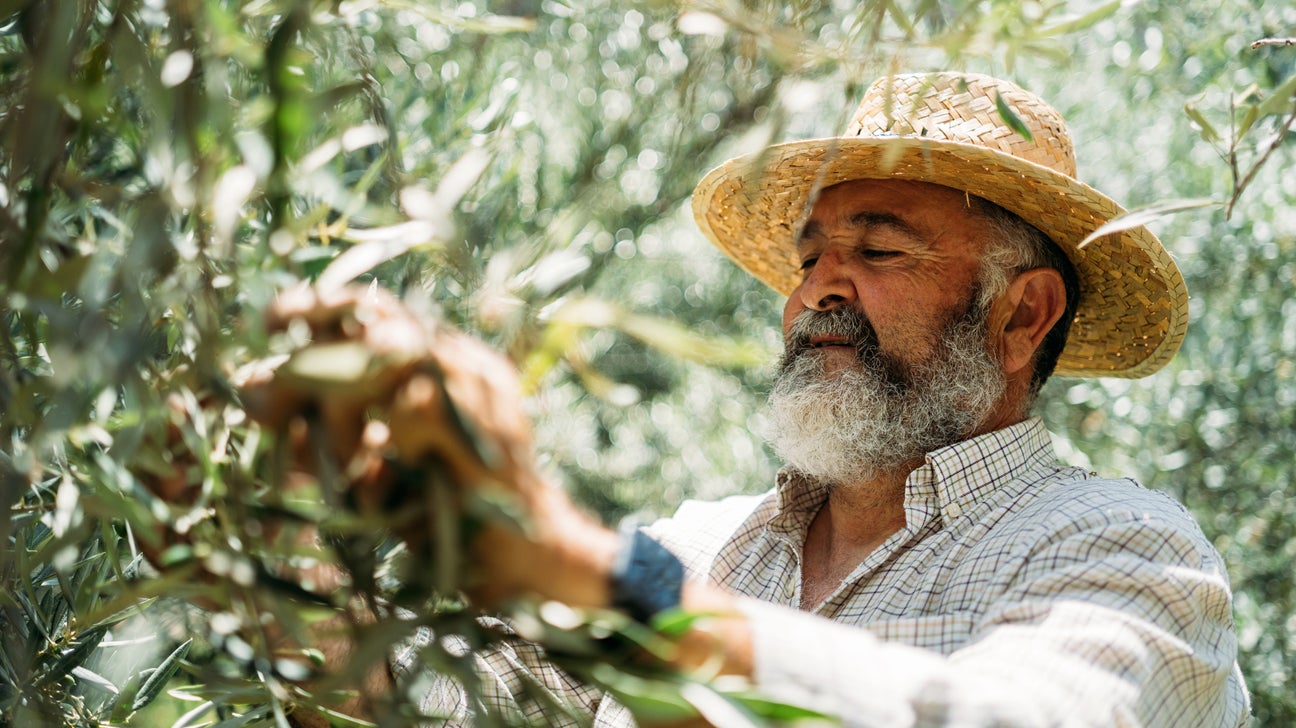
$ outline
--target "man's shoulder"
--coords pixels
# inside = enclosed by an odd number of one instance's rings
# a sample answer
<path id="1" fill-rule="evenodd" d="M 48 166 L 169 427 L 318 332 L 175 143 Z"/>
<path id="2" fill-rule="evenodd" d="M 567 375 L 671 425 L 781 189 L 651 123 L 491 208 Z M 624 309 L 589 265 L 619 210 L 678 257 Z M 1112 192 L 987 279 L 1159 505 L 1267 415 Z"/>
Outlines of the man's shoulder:
<path id="1" fill-rule="evenodd" d="M 688 500 L 683 503 L 672 516 L 658 520 L 646 529 L 648 533 L 678 556 L 690 573 L 706 573 L 714 557 L 745 523 L 749 523 L 757 512 L 774 506 L 774 491 L 752 495 L 736 495 L 713 501 Z"/>
<path id="2" fill-rule="evenodd" d="M 1051 442 L 1051 438 L 1041 419 L 1033 417 L 1022 422 L 969 441 L 976 448 L 954 451 L 946 457 L 946 469 L 952 472 L 982 473 L 986 482 L 995 485 L 973 486 L 971 491 L 985 494 L 991 520 L 1026 526 L 1068 530 L 1122 523 L 1154 524 L 1197 531 L 1197 522 L 1182 504 L 1167 493 L 1145 487 L 1135 477 L 1110 477 L 1059 462 Z"/>
<path id="3" fill-rule="evenodd" d="M 1192 516 L 1180 502 L 1166 493 L 1146 487 L 1133 477 L 1103 477 L 1094 473 L 1072 470 L 1070 476 L 1048 478 L 1034 487 L 1031 497 L 1020 500 L 1019 515 L 1050 520 L 1096 520 L 1106 522 L 1120 522 L 1133 520 L 1145 522 L 1150 519 L 1193 522 Z"/>
<path id="4" fill-rule="evenodd" d="M 1101 551 L 1107 548 L 1142 551 L 1159 560 L 1168 556 L 1193 563 L 1215 560 L 1215 550 L 1192 514 L 1178 500 L 1163 492 L 1145 487 L 1133 478 L 1106 478 L 1087 473 L 1082 477 L 1049 479 L 1033 488 L 1029 497 L 1019 499 L 1007 508 L 992 531 L 1009 538 L 1031 551 L 1055 548 L 1063 544 L 1080 545 L 1087 551 Z"/>

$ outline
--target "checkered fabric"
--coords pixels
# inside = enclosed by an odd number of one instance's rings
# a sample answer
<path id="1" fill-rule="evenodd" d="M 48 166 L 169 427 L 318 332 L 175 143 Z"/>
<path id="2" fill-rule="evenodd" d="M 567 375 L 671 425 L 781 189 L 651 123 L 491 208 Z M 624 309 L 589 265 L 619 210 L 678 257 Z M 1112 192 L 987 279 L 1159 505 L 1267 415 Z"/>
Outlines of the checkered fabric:
<path id="1" fill-rule="evenodd" d="M 1240 726 L 1248 721 L 1249 701 L 1237 663 L 1230 590 L 1221 558 L 1181 505 L 1128 479 L 1110 479 L 1056 464 L 1047 431 L 1037 418 L 931 453 L 905 484 L 906 525 L 874 552 L 811 613 L 801 611 L 800 555 L 807 528 L 828 495 L 824 489 L 784 472 L 771 494 L 685 504 L 673 517 L 654 524 L 650 533 L 681 557 L 693 578 L 704 578 L 736 594 L 755 638 L 756 686 L 770 697 L 827 712 L 851 726 L 1052 726 Z M 542 685 L 591 712 L 596 726 L 634 724 L 626 710 L 544 664 L 541 652 L 521 649 L 478 657 L 492 703 L 537 720 L 566 725 L 563 717 L 543 717 L 522 685 Z M 462 693 L 443 682 L 429 691 L 426 706 L 471 723 Z M 396 656 L 397 673 L 408 672 L 409 656 Z"/>

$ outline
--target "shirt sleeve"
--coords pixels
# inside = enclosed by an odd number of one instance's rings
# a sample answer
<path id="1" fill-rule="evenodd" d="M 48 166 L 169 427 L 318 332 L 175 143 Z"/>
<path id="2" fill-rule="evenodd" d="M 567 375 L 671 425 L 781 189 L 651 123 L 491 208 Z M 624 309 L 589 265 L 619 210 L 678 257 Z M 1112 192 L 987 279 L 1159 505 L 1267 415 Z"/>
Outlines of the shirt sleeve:
<path id="1" fill-rule="evenodd" d="M 478 724 L 478 717 L 485 712 L 510 725 L 588 726 L 605 699 L 602 691 L 584 684 L 550 663 L 541 647 L 521 640 L 497 643 L 485 649 L 470 650 L 466 641 L 457 636 L 444 637 L 441 646 L 448 652 L 467 661 L 480 702 L 471 702 L 460 680 L 422 667 L 419 654 L 437 639 L 428 629 L 421 629 L 412 640 L 404 644 L 392 655 L 391 664 L 398 688 L 418 707 L 423 715 L 439 726 L 473 726 Z M 507 627 L 497 618 L 481 618 L 486 626 L 507 631 Z"/>
<path id="2" fill-rule="evenodd" d="M 720 550 L 735 537 L 735 533 L 747 522 L 763 523 L 763 519 L 752 517 L 763 507 L 772 506 L 774 495 L 770 492 L 766 494 L 733 496 L 717 501 L 685 501 L 671 517 L 660 519 L 644 529 L 648 535 L 668 549 L 680 559 L 688 576 L 695 579 L 706 579 L 713 562 Z"/>
<path id="3" fill-rule="evenodd" d="M 866 628 L 842 625 L 812 615 L 749 599 L 740 600 L 740 609 L 749 618 L 754 640 L 757 685 L 772 697 L 832 714 L 851 726 L 1238 726 L 1246 723 L 1250 707 L 1235 664 L 1236 645 L 1231 617 L 1229 588 L 1217 554 L 1198 530 L 1163 521 L 1129 520 L 1076 525 L 1068 533 L 1046 541 L 1016 566 L 1008 588 L 977 616 L 970 641 L 947 656 L 906 645 L 881 641 Z"/>
<path id="4" fill-rule="evenodd" d="M 541 647 L 520 640 L 472 652 L 461 638 L 450 637 L 444 646 L 471 662 L 482 704 L 470 705 L 467 692 L 459 681 L 422 667 L 418 654 L 436 638 L 426 628 L 394 652 L 389 663 L 400 687 L 425 715 L 439 720 L 438 725 L 474 726 L 476 716 L 485 710 L 512 723 L 543 725 L 590 725 L 634 725 L 625 708 L 598 689 L 583 684 L 550 663 Z M 672 517 L 659 520 L 645 530 L 680 558 L 691 578 L 704 578 L 711 560 L 732 532 L 769 496 L 734 496 L 717 502 L 688 501 Z M 571 716 L 554 706 L 562 704 L 571 708 Z M 499 620 L 489 619 L 491 626 L 506 629 Z"/>

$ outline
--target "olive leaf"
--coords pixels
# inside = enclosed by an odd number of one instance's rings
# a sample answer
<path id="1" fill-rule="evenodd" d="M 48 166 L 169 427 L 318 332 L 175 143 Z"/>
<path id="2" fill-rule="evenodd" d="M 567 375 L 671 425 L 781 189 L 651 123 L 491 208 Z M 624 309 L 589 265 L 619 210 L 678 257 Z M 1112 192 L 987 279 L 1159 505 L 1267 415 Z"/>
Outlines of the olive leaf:
<path id="1" fill-rule="evenodd" d="M 1015 132 L 1028 141 L 1034 141 L 1033 133 L 1020 117 L 1000 95 L 996 93 L 995 98 L 995 103 L 997 111 L 1003 121 Z"/>
<path id="2" fill-rule="evenodd" d="M 1219 201 L 1208 199 L 1189 199 L 1185 200 L 1171 200 L 1136 209 L 1114 218 L 1101 225 L 1084 238 L 1076 247 L 1082 248 L 1105 236 L 1133 229 L 1170 215 L 1187 210 L 1221 205 Z"/>

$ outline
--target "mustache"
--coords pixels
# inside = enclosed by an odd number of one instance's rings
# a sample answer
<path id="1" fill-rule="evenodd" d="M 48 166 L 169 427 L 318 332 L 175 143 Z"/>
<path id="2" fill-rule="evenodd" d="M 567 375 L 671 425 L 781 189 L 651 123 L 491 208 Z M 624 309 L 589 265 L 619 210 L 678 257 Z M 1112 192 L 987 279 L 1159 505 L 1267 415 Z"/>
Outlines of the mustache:
<path id="1" fill-rule="evenodd" d="M 815 338 L 828 337 L 837 338 L 854 347 L 858 370 L 871 372 L 896 393 L 903 393 L 912 386 L 912 371 L 903 361 L 883 351 L 876 330 L 864 314 L 846 305 L 824 311 L 809 309 L 802 312 L 794 319 L 785 338 L 785 349 L 778 366 L 778 377 L 787 377 L 807 354 L 813 356 L 816 348 L 811 342 Z"/>
<path id="2" fill-rule="evenodd" d="M 847 306 L 840 306 L 824 311 L 808 309 L 798 314 L 793 321 L 785 338 L 784 362 L 790 362 L 813 348 L 812 340 L 824 337 L 838 338 L 855 347 L 860 359 L 875 357 L 881 352 L 876 330 L 863 314 Z"/>

